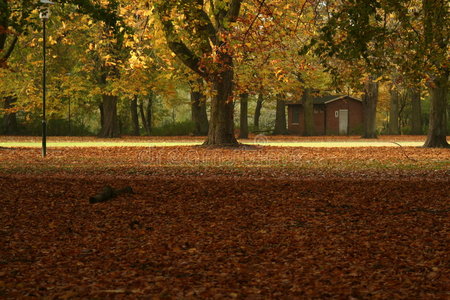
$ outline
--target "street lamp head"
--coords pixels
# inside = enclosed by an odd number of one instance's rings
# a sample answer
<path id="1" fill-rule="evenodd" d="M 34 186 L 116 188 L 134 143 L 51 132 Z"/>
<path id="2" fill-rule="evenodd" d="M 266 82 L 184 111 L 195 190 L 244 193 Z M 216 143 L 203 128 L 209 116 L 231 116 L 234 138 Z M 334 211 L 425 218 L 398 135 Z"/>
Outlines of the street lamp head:
<path id="1" fill-rule="evenodd" d="M 50 16 L 50 10 L 48 6 L 52 4 L 54 4 L 55 3 L 49 0 L 40 0 L 41 5 L 39 17 L 42 19 L 48 19 Z"/>

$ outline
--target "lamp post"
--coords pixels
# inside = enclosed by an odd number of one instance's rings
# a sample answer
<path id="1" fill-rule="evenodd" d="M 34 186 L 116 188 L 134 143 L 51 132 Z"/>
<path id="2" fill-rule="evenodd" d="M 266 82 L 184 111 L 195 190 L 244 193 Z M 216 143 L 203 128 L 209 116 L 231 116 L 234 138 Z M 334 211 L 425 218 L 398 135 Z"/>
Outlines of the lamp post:
<path id="1" fill-rule="evenodd" d="M 42 77 L 43 93 L 42 95 L 43 99 L 42 122 L 42 157 L 46 157 L 46 139 L 47 135 L 46 128 L 46 21 L 50 16 L 50 12 L 49 5 L 53 4 L 53 2 L 46 0 L 40 0 L 41 5 L 39 17 L 42 19 L 43 27 L 43 71 Z"/>

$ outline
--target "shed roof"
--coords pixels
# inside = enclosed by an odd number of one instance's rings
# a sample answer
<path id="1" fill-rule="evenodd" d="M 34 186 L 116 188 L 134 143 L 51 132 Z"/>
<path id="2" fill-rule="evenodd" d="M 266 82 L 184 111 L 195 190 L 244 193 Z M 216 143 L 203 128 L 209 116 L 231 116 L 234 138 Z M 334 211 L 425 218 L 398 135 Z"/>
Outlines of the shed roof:
<path id="1" fill-rule="evenodd" d="M 346 97 L 350 98 L 354 100 L 362 102 L 360 101 L 362 100 L 346 95 L 327 95 L 325 96 L 315 97 L 313 100 L 313 104 L 326 104 L 343 98 Z M 288 103 L 288 105 L 301 105 L 301 103 Z"/>

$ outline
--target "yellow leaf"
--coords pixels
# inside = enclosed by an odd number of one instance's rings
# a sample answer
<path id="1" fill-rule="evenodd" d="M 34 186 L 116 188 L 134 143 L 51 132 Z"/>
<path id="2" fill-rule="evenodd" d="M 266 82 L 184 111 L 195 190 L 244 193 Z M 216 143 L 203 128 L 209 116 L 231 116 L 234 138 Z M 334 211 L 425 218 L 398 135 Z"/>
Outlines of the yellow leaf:
<path id="1" fill-rule="evenodd" d="M 378 78 L 374 80 L 374 82 L 378 82 L 383 79 L 383 76 L 382 76 L 378 77 Z"/>

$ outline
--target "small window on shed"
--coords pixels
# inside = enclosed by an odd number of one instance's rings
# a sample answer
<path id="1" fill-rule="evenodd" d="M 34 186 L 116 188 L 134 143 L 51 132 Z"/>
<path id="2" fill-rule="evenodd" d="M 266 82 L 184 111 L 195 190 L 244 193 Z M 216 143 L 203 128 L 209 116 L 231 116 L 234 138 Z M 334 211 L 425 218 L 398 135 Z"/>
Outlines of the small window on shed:
<path id="1" fill-rule="evenodd" d="M 299 124 L 300 120 L 299 121 L 300 117 L 300 106 L 292 106 L 292 123 L 295 124 Z"/>

